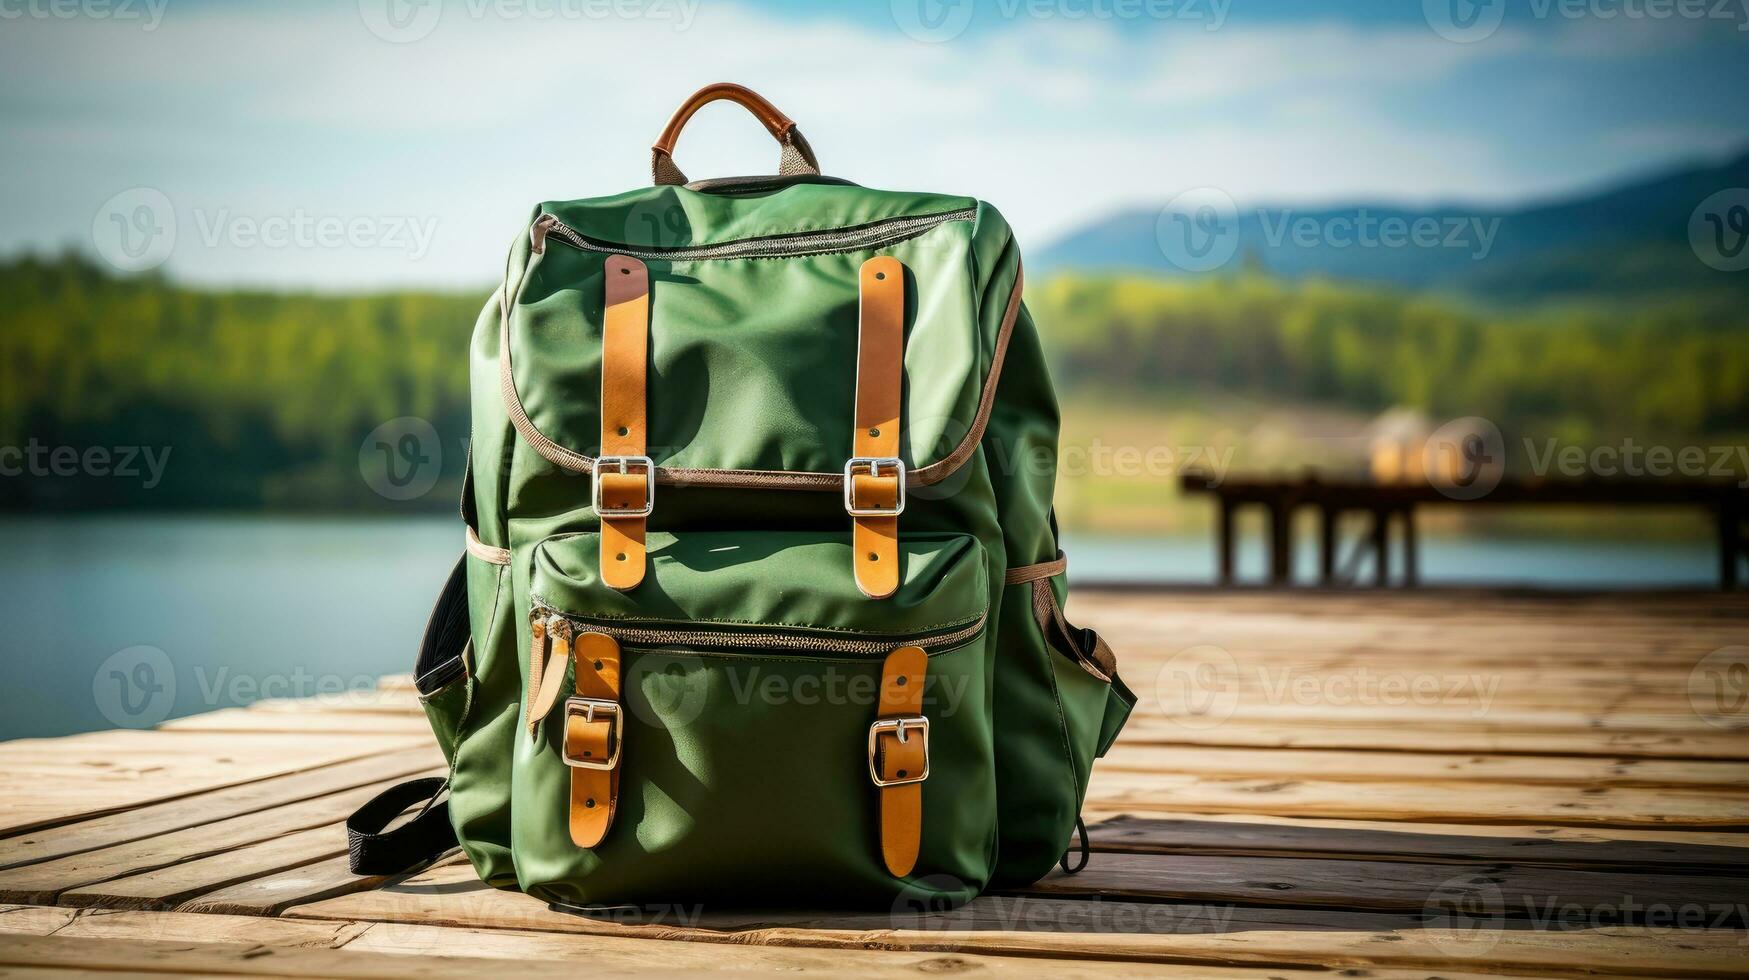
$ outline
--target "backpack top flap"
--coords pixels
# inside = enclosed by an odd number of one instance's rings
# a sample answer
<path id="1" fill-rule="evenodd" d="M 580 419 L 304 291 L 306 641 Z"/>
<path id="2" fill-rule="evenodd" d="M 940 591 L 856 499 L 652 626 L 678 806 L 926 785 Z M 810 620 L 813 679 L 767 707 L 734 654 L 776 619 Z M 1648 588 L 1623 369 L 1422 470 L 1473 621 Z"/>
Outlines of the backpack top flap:
<path id="1" fill-rule="evenodd" d="M 604 198 L 542 204 L 529 227 L 527 259 L 500 322 L 500 381 L 513 423 L 535 450 L 564 468 L 587 473 L 598 453 L 605 262 L 613 255 L 630 255 L 646 263 L 650 282 L 650 356 L 648 380 L 648 454 L 658 466 L 658 483 L 836 490 L 853 443 L 859 308 L 858 269 L 874 253 L 896 257 L 906 270 L 902 455 L 912 485 L 938 483 L 972 455 L 989 414 L 1005 345 L 1019 310 L 1020 268 L 1009 230 L 994 208 L 969 198 L 872 190 L 822 178 L 806 177 L 702 189 L 664 185 Z"/>

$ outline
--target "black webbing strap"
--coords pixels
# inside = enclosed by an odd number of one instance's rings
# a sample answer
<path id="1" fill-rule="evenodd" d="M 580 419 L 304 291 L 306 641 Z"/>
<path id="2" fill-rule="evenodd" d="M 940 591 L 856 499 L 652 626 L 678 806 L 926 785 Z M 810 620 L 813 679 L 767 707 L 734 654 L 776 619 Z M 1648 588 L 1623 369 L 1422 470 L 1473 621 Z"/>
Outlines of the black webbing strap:
<path id="1" fill-rule="evenodd" d="M 357 809 L 346 821 L 350 869 L 354 874 L 377 876 L 401 874 L 425 865 L 459 844 L 448 814 L 448 799 L 437 800 L 447 787 L 447 778 L 427 777 L 402 783 L 388 789 Z M 421 802 L 425 803 L 419 813 L 400 826 L 388 831 L 387 826 L 407 809 Z"/>

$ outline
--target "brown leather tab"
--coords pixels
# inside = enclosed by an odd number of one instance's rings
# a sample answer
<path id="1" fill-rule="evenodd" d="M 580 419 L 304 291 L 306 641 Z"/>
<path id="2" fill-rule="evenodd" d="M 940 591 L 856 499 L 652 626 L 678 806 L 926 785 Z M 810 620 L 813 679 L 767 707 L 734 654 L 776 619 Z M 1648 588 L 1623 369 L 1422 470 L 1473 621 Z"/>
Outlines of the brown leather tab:
<path id="1" fill-rule="evenodd" d="M 606 510 L 639 510 L 650 506 L 654 475 L 641 467 L 619 472 L 609 457 L 644 457 L 647 453 L 646 386 L 649 334 L 649 284 L 647 267 L 640 259 L 614 254 L 604 262 L 605 311 L 603 336 L 601 414 L 601 458 L 595 463 L 594 478 L 598 484 L 596 504 L 603 513 L 600 524 L 600 566 L 603 582 L 620 591 L 636 587 L 644 578 L 646 562 L 645 543 L 646 518 L 642 516 L 606 516 Z"/>
<path id="2" fill-rule="evenodd" d="M 928 661 L 924 650 L 911 645 L 894 650 L 884 661 L 877 720 L 871 732 L 871 770 L 879 775 L 879 782 L 898 783 L 879 787 L 879 820 L 883 861 L 891 874 L 903 878 L 913 870 L 919 853 L 922 827 L 922 782 L 929 772 L 929 727 L 923 715 L 923 693 Z"/>
<path id="3" fill-rule="evenodd" d="M 613 820 L 617 798 L 621 726 L 620 681 L 620 648 L 615 640 L 603 633 L 582 631 L 572 642 L 575 697 L 566 703 L 563 751 L 566 763 L 572 767 L 569 830 L 575 844 L 586 849 L 600 844 Z"/>
<path id="4" fill-rule="evenodd" d="M 572 628 L 567 621 L 557 618 L 549 624 L 537 620 L 533 623 L 529 662 L 528 705 L 525 713 L 527 727 L 532 735 L 557 702 L 563 687 L 565 659 L 569 656 Z"/>
<path id="5" fill-rule="evenodd" d="M 864 262 L 859 273 L 859 337 L 855 407 L 855 427 L 852 456 L 862 458 L 897 458 L 900 454 L 900 423 L 902 396 L 905 295 L 903 263 L 890 256 L 877 256 Z M 855 577 L 860 591 L 873 598 L 884 598 L 895 592 L 900 580 L 897 516 L 853 516 L 853 554 Z M 899 505 L 903 476 L 894 469 L 884 469 L 877 473 L 862 469 L 852 474 L 849 498 L 856 508 L 892 510 Z"/>

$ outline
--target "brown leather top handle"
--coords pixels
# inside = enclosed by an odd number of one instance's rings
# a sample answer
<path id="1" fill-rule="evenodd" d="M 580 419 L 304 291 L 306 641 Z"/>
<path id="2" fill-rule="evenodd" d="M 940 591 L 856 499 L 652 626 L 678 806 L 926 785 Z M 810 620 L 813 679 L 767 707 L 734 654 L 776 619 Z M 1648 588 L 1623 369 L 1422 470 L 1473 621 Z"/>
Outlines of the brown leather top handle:
<path id="1" fill-rule="evenodd" d="M 780 175 L 820 174 L 819 165 L 812 150 L 793 121 L 762 96 L 741 85 L 724 82 L 706 86 L 693 94 L 674 114 L 652 147 L 652 178 L 656 185 L 683 185 L 689 178 L 672 162 L 673 149 L 682 129 L 699 108 L 714 101 L 727 100 L 739 104 L 759 119 L 783 149 L 778 171 Z"/>

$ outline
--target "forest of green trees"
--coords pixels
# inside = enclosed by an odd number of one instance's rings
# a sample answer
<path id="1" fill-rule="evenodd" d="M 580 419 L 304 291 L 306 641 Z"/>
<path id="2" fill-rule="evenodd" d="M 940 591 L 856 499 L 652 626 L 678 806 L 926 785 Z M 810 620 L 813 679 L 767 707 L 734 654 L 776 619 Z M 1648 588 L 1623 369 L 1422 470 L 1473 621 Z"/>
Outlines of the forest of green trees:
<path id="1" fill-rule="evenodd" d="M 407 415 L 428 419 L 443 441 L 443 480 L 418 501 L 435 508 L 452 507 L 467 429 L 467 340 L 485 294 L 388 293 L 353 297 L 197 290 L 153 278 L 116 279 L 81 257 L 12 260 L 0 269 L 0 447 L 168 446 L 175 456 L 157 483 L 35 474 L 14 464 L 0 479 L 0 507 L 18 510 L 112 507 L 354 510 L 391 504 L 360 478 L 360 443 L 384 421 Z M 1682 302 L 1643 307 L 1572 306 L 1484 313 L 1448 300 L 1328 283 L 1292 283 L 1257 277 L 1170 280 L 1077 277 L 1053 278 L 1030 287 L 1028 299 L 1064 389 L 1093 398 L 1224 391 L 1286 404 L 1317 404 L 1369 412 L 1408 405 L 1441 419 L 1477 413 L 1517 432 L 1555 431 L 1572 440 L 1749 432 L 1749 314 L 1730 304 Z"/>

